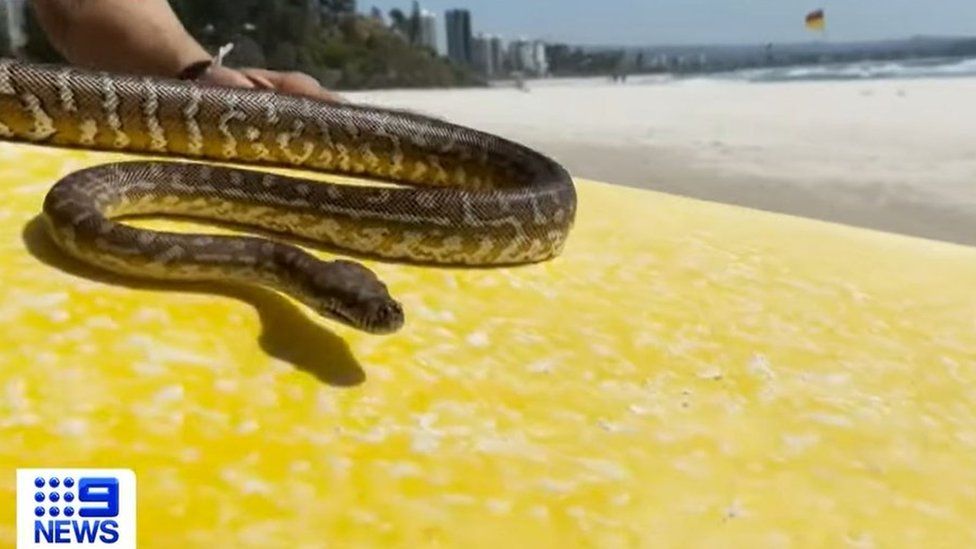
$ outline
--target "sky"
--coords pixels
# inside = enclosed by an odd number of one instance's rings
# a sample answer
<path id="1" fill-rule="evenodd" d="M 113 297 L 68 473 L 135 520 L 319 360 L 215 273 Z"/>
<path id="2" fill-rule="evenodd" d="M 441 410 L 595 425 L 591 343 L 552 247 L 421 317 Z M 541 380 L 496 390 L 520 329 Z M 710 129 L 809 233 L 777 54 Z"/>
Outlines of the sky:
<path id="1" fill-rule="evenodd" d="M 524 37 L 578 44 L 605 45 L 742 44 L 776 42 L 799 42 L 814 39 L 841 41 L 907 38 L 916 35 L 976 36 L 976 0 L 422 0 L 420 6 L 439 15 L 439 31 L 443 38 L 443 12 L 447 9 L 461 7 L 471 10 L 473 31 L 501 35 L 506 38 Z M 825 9 L 828 29 L 824 37 L 806 30 L 803 24 L 805 14 L 817 8 Z M 386 13 L 396 6 L 409 13 L 412 0 L 357 0 L 358 9 L 366 13 L 374 4 Z"/>

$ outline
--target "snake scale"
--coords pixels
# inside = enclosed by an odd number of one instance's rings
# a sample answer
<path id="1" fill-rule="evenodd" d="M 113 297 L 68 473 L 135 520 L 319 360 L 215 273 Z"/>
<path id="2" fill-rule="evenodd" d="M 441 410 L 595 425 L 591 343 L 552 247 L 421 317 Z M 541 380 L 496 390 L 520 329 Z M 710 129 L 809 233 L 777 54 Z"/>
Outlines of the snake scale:
<path id="1" fill-rule="evenodd" d="M 570 175 L 557 162 L 525 146 L 485 132 L 404 111 L 343 103 L 332 103 L 265 90 L 226 88 L 178 80 L 124 75 L 7 59 L 0 60 L 0 139 L 56 146 L 134 153 L 151 158 L 98 165 L 70 173 L 53 185 L 44 200 L 43 217 L 49 234 L 64 252 L 88 263 L 122 275 L 165 280 L 202 281 L 222 280 L 261 285 L 288 294 L 324 317 L 375 334 L 393 333 L 404 324 L 404 311 L 375 274 L 359 263 L 343 259 L 325 261 L 278 238 L 177 233 L 141 229 L 121 222 L 128 216 L 173 215 L 253 227 L 268 233 L 310 239 L 341 250 L 389 260 L 460 266 L 512 265 L 544 261 L 560 254 L 576 217 L 576 194 Z M 240 164 L 343 174 L 376 181 L 377 185 L 334 184 L 234 165 Z"/>

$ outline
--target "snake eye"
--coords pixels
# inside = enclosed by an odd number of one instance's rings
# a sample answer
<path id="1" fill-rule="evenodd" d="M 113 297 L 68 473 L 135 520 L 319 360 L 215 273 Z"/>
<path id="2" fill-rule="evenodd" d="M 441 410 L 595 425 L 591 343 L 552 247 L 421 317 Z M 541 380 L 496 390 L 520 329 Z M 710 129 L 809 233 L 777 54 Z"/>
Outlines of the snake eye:
<path id="1" fill-rule="evenodd" d="M 388 299 L 371 303 L 365 319 L 365 324 L 370 327 L 370 331 L 378 333 L 389 333 L 398 330 L 404 324 L 404 316 L 402 307 L 398 302 Z"/>

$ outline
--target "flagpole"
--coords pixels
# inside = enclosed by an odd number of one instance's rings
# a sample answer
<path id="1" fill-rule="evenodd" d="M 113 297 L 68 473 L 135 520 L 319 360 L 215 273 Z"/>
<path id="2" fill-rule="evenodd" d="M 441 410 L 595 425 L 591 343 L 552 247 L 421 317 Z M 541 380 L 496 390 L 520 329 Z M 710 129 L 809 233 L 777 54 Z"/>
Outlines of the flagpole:
<path id="1" fill-rule="evenodd" d="M 827 3 L 825 0 L 824 5 L 821 9 L 823 10 L 824 17 L 823 30 L 822 34 L 825 42 L 829 42 L 830 40 L 829 35 L 828 22 L 826 18 L 828 11 L 826 4 Z"/>

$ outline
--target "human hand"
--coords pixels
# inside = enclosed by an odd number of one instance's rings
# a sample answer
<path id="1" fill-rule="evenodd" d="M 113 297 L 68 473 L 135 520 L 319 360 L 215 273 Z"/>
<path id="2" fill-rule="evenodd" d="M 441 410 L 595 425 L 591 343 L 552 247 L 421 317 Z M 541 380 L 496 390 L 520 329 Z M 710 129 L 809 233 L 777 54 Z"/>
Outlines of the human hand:
<path id="1" fill-rule="evenodd" d="M 190 35 L 176 16 L 167 0 L 90 0 L 31 0 L 41 24 L 55 48 L 72 64 L 91 69 L 130 74 L 172 77 L 184 69 L 203 60 L 213 60 L 212 56 Z M 298 72 L 280 72 L 254 68 L 233 69 L 221 65 L 219 61 L 229 50 L 228 45 L 198 80 L 226 86 L 277 90 L 284 93 L 297 94 L 333 102 L 344 101 L 339 95 L 325 89 L 311 76 Z"/>
<path id="2" fill-rule="evenodd" d="M 256 68 L 245 68 L 237 69 L 219 65 L 212 67 L 200 77 L 199 81 L 219 85 L 246 88 L 267 89 L 279 91 L 283 93 L 302 95 L 330 102 L 344 102 L 341 96 L 324 88 L 313 78 L 305 73 L 297 72 L 282 72 Z"/>

